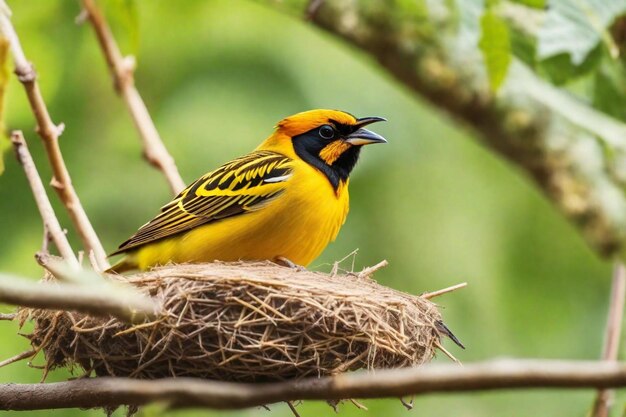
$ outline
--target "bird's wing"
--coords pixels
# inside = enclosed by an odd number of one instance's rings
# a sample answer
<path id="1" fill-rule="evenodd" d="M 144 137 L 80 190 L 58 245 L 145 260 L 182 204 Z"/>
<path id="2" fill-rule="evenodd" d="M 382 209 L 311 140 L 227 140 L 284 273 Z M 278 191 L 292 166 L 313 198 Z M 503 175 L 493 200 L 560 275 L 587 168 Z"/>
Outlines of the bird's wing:
<path id="1" fill-rule="evenodd" d="M 293 167 L 291 159 L 279 153 L 268 151 L 256 151 L 234 160 L 203 176 L 186 188 L 171 202 L 161 208 L 161 213 L 141 228 L 111 255 L 118 254 L 142 245 L 175 235 L 206 223 L 260 209 L 280 195 L 285 190 L 285 182 L 291 177 Z"/>

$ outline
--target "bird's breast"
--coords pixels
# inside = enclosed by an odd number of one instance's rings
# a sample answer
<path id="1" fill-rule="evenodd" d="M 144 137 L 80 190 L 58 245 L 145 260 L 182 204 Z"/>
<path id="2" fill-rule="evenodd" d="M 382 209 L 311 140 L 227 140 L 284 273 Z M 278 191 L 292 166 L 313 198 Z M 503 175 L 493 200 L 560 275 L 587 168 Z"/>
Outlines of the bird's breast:
<path id="1" fill-rule="evenodd" d="M 349 204 L 348 183 L 341 183 L 336 191 L 323 173 L 306 164 L 306 166 L 295 166 L 293 175 L 283 194 L 273 202 L 275 213 L 281 213 L 272 221 L 275 225 L 278 239 L 285 241 L 284 254 L 280 255 L 302 265 L 307 265 L 321 253 L 328 244 L 335 239 L 348 214 Z"/>

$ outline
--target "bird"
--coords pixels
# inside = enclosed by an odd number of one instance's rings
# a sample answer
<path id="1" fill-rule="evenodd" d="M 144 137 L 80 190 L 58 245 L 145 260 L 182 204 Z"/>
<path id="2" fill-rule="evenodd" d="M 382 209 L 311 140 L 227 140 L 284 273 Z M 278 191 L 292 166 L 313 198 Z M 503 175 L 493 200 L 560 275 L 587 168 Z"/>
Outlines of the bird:
<path id="1" fill-rule="evenodd" d="M 373 123 L 387 120 L 381 117 L 356 117 L 349 113 L 337 110 L 317 109 L 301 112 L 283 119 L 275 127 L 274 132 L 253 151 L 224 164 L 193 182 L 162 208 L 157 216 L 142 226 L 110 256 L 124 254 L 123 258 L 110 268 L 108 272 L 121 273 L 132 270 L 147 270 L 160 265 L 220 261 L 258 260 L 283 261 L 289 265 L 306 267 L 335 239 L 347 216 L 349 208 L 349 177 L 358 160 L 362 146 L 387 142 L 383 136 L 364 128 Z"/>

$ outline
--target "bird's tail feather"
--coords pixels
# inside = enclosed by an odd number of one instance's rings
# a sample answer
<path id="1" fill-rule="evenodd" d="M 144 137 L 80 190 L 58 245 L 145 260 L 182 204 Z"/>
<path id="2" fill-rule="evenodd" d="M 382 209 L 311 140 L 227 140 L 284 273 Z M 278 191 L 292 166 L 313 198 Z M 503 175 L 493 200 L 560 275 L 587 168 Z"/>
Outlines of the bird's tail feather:
<path id="1" fill-rule="evenodd" d="M 465 349 L 465 347 L 461 342 L 444 323 L 440 320 L 439 320 L 435 322 L 435 326 L 439 333 L 448 337 L 457 345 L 463 349 Z"/>

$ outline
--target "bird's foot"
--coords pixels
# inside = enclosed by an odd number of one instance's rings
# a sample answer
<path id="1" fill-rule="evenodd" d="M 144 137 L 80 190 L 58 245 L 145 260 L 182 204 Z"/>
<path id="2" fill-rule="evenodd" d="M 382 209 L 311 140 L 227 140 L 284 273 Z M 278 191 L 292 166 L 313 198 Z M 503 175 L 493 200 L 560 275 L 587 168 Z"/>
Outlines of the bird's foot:
<path id="1" fill-rule="evenodd" d="M 306 268 L 293 262 L 289 259 L 285 257 L 281 256 L 279 256 L 274 259 L 275 263 L 295 270 L 298 272 L 306 271 Z"/>

